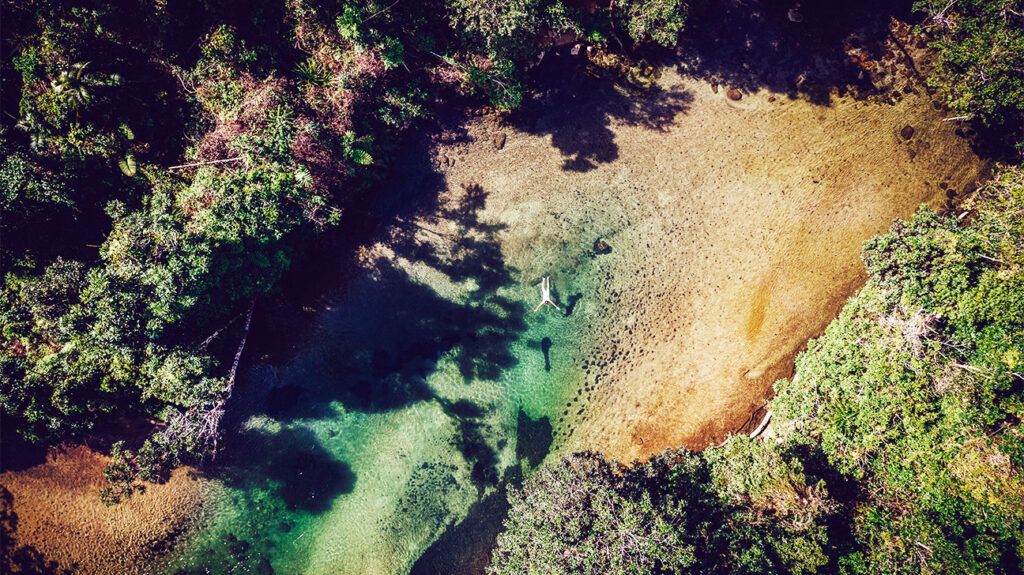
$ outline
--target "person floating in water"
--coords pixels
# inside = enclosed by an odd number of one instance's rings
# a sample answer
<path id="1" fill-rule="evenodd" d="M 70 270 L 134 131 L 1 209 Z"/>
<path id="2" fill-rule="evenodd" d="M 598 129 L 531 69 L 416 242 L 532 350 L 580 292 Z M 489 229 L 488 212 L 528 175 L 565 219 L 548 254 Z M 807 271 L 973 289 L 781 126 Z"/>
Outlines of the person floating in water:
<path id="1" fill-rule="evenodd" d="M 550 285 L 550 278 L 546 276 L 542 280 L 540 286 L 542 293 L 542 300 L 532 312 L 536 312 L 541 309 L 544 305 L 548 304 L 557 310 L 559 310 L 558 306 L 551 300 Z"/>

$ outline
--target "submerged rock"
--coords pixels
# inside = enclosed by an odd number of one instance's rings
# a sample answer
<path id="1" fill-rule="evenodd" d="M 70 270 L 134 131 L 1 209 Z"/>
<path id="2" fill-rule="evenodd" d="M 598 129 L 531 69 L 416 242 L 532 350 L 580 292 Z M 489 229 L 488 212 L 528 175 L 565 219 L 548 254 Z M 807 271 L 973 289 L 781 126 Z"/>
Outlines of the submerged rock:
<path id="1" fill-rule="evenodd" d="M 900 132 L 900 136 L 905 140 L 909 140 L 913 137 L 915 133 L 915 129 L 910 125 L 905 125 Z"/>
<path id="2" fill-rule="evenodd" d="M 506 140 L 506 134 L 503 132 L 496 134 L 493 138 L 493 142 L 494 146 L 497 150 L 501 150 L 505 146 Z"/>
<path id="3" fill-rule="evenodd" d="M 612 249 L 611 245 L 607 243 L 604 239 L 600 238 L 595 241 L 594 246 L 594 250 L 595 254 L 600 255 L 605 255 L 611 253 Z"/>

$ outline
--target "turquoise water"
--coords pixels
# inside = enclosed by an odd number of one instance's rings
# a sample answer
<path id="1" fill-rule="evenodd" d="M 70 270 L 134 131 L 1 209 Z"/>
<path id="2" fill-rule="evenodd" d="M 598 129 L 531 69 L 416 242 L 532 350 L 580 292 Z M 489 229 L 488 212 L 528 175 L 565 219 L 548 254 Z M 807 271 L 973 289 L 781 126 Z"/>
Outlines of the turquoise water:
<path id="1" fill-rule="evenodd" d="M 499 238 L 502 226 L 481 221 L 463 205 L 443 215 L 459 223 L 451 237 L 423 241 L 423 235 L 391 235 L 321 313 L 310 342 L 284 365 L 254 365 L 239 386 L 245 391 L 234 412 L 243 414 L 212 474 L 219 487 L 200 529 L 170 561 L 165 571 L 191 573 L 298 573 L 373 574 L 481 572 L 504 512 L 504 491 L 534 469 L 557 444 L 563 414 L 585 378 L 579 366 L 584 317 L 577 312 L 590 258 L 585 240 L 564 255 L 566 269 L 551 271 L 561 309 L 531 313 L 539 298 L 539 278 L 525 277 L 505 265 Z"/>

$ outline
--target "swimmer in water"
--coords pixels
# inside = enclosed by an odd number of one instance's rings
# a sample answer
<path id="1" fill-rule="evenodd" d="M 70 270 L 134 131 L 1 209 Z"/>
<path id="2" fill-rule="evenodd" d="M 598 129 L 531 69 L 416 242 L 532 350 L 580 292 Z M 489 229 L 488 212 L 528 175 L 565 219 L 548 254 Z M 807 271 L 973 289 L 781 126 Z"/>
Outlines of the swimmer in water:
<path id="1" fill-rule="evenodd" d="M 546 304 L 550 305 L 557 310 L 559 310 L 558 306 L 551 300 L 550 285 L 550 280 L 547 276 L 542 279 L 540 286 L 542 293 L 542 300 L 532 312 L 537 312 Z"/>

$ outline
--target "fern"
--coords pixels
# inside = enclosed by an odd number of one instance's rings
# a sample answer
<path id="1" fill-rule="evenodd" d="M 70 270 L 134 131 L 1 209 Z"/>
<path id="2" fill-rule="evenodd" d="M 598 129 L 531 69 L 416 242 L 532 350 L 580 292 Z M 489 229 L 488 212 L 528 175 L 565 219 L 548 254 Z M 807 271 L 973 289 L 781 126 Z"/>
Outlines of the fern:
<path id="1" fill-rule="evenodd" d="M 356 165 L 367 166 L 374 164 L 374 158 L 368 149 L 372 144 L 373 140 L 371 136 L 363 136 L 357 138 L 353 132 L 349 131 L 344 134 L 342 142 L 345 156 Z"/>
<path id="2" fill-rule="evenodd" d="M 331 74 L 325 65 L 314 57 L 310 57 L 297 65 L 296 70 L 296 74 L 303 84 L 318 87 L 325 86 L 330 82 Z"/>

